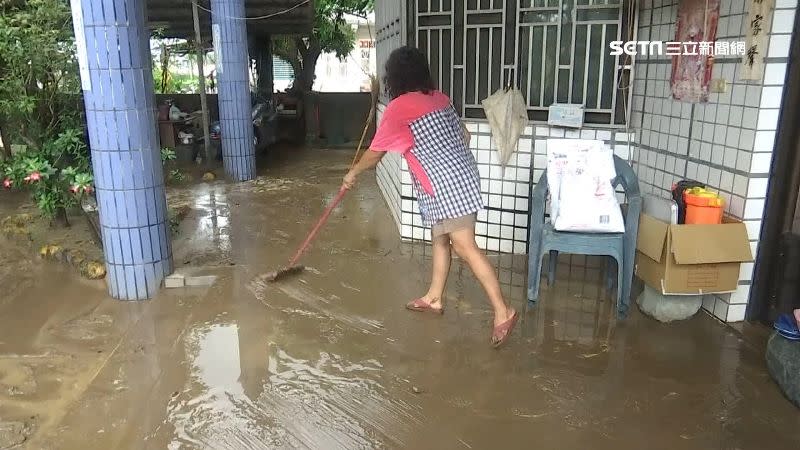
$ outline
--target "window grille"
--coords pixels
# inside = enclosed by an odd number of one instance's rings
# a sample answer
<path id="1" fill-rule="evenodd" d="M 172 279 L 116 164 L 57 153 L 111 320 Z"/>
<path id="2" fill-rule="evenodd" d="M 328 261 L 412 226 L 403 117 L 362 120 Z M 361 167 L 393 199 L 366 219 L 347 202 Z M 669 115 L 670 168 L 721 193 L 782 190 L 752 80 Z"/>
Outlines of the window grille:
<path id="1" fill-rule="evenodd" d="M 385 65 L 389 55 L 392 50 L 400 47 L 406 43 L 406 35 L 404 26 L 406 13 L 406 4 L 404 0 L 379 0 L 378 4 L 375 9 L 376 33 L 376 56 L 377 74 L 382 86 L 385 69 Z M 382 90 L 380 99 L 384 104 L 389 102 L 389 98 Z"/>
<path id="2" fill-rule="evenodd" d="M 449 94 L 464 118 L 485 118 L 480 102 L 504 85 L 514 84 L 521 90 L 527 102 L 529 119 L 546 122 L 548 108 L 553 102 L 584 104 L 586 123 L 612 126 L 625 124 L 627 102 L 621 99 L 629 95 L 627 87 L 629 74 L 622 58 L 610 56 L 609 43 L 615 40 L 627 40 L 628 18 L 632 0 L 408 0 L 408 43 L 421 49 L 429 58 L 432 74 L 440 89 Z M 386 61 L 378 61 L 380 71 Z"/>
<path id="3" fill-rule="evenodd" d="M 294 80 L 294 75 L 293 70 L 290 64 L 279 57 L 273 56 L 273 74 L 275 80 Z"/>

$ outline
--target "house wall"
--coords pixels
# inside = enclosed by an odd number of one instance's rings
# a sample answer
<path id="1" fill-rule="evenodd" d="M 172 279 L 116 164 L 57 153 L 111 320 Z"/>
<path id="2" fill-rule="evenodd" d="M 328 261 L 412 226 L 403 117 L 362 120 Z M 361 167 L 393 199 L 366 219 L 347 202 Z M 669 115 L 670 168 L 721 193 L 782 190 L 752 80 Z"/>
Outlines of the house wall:
<path id="1" fill-rule="evenodd" d="M 726 78 L 729 83 L 727 93 L 713 94 L 707 104 L 689 104 L 672 100 L 669 85 L 670 57 L 640 56 L 635 63 L 630 125 L 628 129 L 592 127 L 573 132 L 532 122 L 521 138 L 519 148 L 507 169 L 500 167 L 495 156 L 491 134 L 486 121 L 467 119 L 465 123 L 474 136 L 470 148 L 478 161 L 482 178 L 482 192 L 488 208 L 480 215 L 477 227 L 478 243 L 485 250 L 526 254 L 529 208 L 528 195 L 546 167 L 546 138 L 551 137 L 602 139 L 619 156 L 630 161 L 638 174 L 643 192 L 667 197 L 673 183 L 684 178 L 697 179 L 720 191 L 727 202 L 726 213 L 745 221 L 755 256 L 757 251 L 759 234 L 788 58 L 789 44 L 798 0 L 776 0 L 764 77 L 762 82 L 746 82 L 738 79 L 740 58 L 717 58 L 712 78 Z M 430 232 L 422 227 L 407 167 L 401 158 L 391 154 L 378 168 L 378 180 L 404 239 L 429 240 Z M 639 4 L 638 40 L 674 40 L 678 0 L 641 0 Z M 742 264 L 740 286 L 734 294 L 704 297 L 704 308 L 723 321 L 734 322 L 743 320 L 749 295 L 754 264 Z M 722 1 L 718 40 L 739 41 L 745 39 L 746 1 Z M 382 41 L 378 38 L 378 60 L 384 61 L 389 52 L 401 44 L 397 41 Z M 387 23 L 405 23 L 404 11 L 382 18 Z M 379 19 L 382 2 L 378 2 Z"/>
<path id="2" fill-rule="evenodd" d="M 532 189 L 546 167 L 546 139 L 551 138 L 577 138 L 602 140 L 623 158 L 630 159 L 629 143 L 633 136 L 619 127 L 615 128 L 592 127 L 581 130 L 567 130 L 550 127 L 542 123 L 531 122 L 520 138 L 518 149 L 506 168 L 498 163 L 495 146 L 487 120 L 465 118 L 464 122 L 473 137 L 469 147 L 477 160 L 481 178 L 481 190 L 486 208 L 479 213 L 476 234 L 478 245 L 485 250 L 506 253 L 527 254 L 527 240 L 530 211 L 529 197 Z M 387 155 L 377 170 L 379 184 L 396 221 L 401 235 L 404 239 L 430 241 L 430 230 L 423 227 L 411 181 L 411 175 L 404 160 L 397 155 Z M 391 51 L 407 42 L 405 35 L 408 11 L 405 2 L 393 2 L 383 1 L 376 4 L 376 18 L 378 61 L 378 74 L 382 75 L 383 66 Z"/>
<path id="3" fill-rule="evenodd" d="M 589 129 L 571 131 L 540 125 L 529 125 L 520 139 L 519 147 L 505 168 L 499 164 L 489 126 L 485 121 L 465 120 L 465 124 L 472 135 L 470 149 L 477 160 L 481 178 L 481 190 L 486 208 L 477 215 L 476 236 L 479 247 L 486 250 L 505 253 L 526 254 L 529 217 L 531 210 L 529 202 L 530 193 L 546 167 L 547 138 L 577 138 L 602 140 L 622 158 L 629 159 L 628 133 L 617 130 Z M 378 179 L 384 193 L 391 192 L 392 196 L 387 199 L 393 214 L 399 219 L 398 225 L 401 236 L 405 239 L 430 241 L 430 229 L 423 227 L 407 164 L 399 155 L 388 155 L 389 162 L 382 162 L 378 170 Z"/>
<path id="4" fill-rule="evenodd" d="M 406 12 L 405 1 L 389 1 L 383 0 L 376 2 L 375 19 L 375 32 L 377 65 L 376 70 L 379 80 L 383 79 L 385 64 L 391 51 L 403 45 L 406 41 Z M 396 225 L 399 234 L 402 230 L 401 217 L 401 183 L 403 160 L 399 154 L 389 153 L 382 160 L 376 170 L 378 184 L 386 201 Z M 388 98 L 381 91 L 381 102 L 378 106 L 377 120 L 379 123 Z"/>
<path id="5" fill-rule="evenodd" d="M 348 16 L 346 20 L 356 34 L 356 40 L 354 48 L 345 58 L 340 60 L 335 53 L 324 53 L 319 57 L 315 70 L 314 90 L 320 92 L 368 92 L 370 85 L 369 75 L 375 73 L 376 61 L 373 32 L 375 25 L 373 18 L 365 19 Z"/>
<path id="6" fill-rule="evenodd" d="M 776 0 L 764 78 L 759 82 L 740 80 L 741 58 L 717 57 L 714 64 L 712 79 L 725 78 L 729 83 L 726 93 L 712 93 L 707 104 L 694 104 L 679 102 L 671 98 L 670 84 L 671 56 L 639 56 L 636 61 L 631 124 L 637 132 L 632 154 L 643 192 L 667 197 L 673 183 L 682 179 L 697 180 L 720 192 L 726 201 L 726 213 L 746 223 L 754 256 L 757 251 L 772 156 L 797 0 Z M 638 40 L 674 40 L 678 0 L 644 0 L 640 5 Z M 705 309 L 723 321 L 734 322 L 744 320 L 754 264 L 742 264 L 739 287 L 734 294 L 705 296 L 703 304 Z M 744 41 L 747 27 L 747 1 L 722 1 L 717 41 Z"/>
<path id="7" fill-rule="evenodd" d="M 322 137 L 329 140 L 333 137 L 340 139 L 344 142 L 358 143 L 363 133 L 366 119 L 371 114 L 372 102 L 372 97 L 370 93 L 352 92 L 320 92 L 315 95 L 315 99 L 318 110 L 319 125 Z M 374 135 L 375 125 L 371 123 L 365 136 L 365 142 L 370 142 Z M 341 114 L 344 110 L 347 114 Z"/>
<path id="8" fill-rule="evenodd" d="M 397 227 L 398 233 L 402 232 L 401 189 L 401 179 L 403 159 L 400 154 L 391 152 L 386 154 L 379 165 L 376 170 L 376 175 L 379 187 L 386 201 L 391 213 Z"/>

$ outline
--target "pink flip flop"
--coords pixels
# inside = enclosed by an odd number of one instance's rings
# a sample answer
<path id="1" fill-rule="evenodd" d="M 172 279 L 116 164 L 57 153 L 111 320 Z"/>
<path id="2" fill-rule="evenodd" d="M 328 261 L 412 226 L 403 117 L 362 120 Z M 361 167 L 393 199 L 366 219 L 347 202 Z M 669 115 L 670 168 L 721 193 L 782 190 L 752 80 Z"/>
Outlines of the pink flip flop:
<path id="1" fill-rule="evenodd" d="M 495 327 L 494 328 L 492 334 L 492 346 L 496 349 L 504 345 L 510 336 L 518 320 L 519 316 L 517 311 L 514 311 L 512 317 L 505 322 Z"/>
<path id="2" fill-rule="evenodd" d="M 444 308 L 434 308 L 428 303 L 421 299 L 415 299 L 407 304 L 406 307 L 409 310 L 417 312 L 428 312 L 440 315 L 444 313 Z"/>

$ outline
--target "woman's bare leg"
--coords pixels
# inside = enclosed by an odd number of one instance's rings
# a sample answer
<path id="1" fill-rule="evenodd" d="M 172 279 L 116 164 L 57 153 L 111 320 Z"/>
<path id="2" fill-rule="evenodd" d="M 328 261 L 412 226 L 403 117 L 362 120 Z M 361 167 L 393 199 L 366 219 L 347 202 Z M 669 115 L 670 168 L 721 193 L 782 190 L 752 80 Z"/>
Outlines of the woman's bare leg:
<path id="1" fill-rule="evenodd" d="M 466 228 L 449 234 L 453 250 L 468 264 L 484 289 L 494 310 L 494 323 L 495 327 L 502 324 L 510 319 L 514 315 L 514 310 L 508 306 L 503 298 L 499 282 L 493 266 L 490 263 L 484 252 L 476 245 L 475 238 L 474 229 L 470 228 Z"/>
<path id="2" fill-rule="evenodd" d="M 433 262 L 431 282 L 428 292 L 422 298 L 426 303 L 430 304 L 433 309 L 441 309 L 443 306 L 443 298 L 451 264 L 451 252 L 450 237 L 447 235 L 444 235 L 433 238 L 432 242 L 433 252 Z"/>

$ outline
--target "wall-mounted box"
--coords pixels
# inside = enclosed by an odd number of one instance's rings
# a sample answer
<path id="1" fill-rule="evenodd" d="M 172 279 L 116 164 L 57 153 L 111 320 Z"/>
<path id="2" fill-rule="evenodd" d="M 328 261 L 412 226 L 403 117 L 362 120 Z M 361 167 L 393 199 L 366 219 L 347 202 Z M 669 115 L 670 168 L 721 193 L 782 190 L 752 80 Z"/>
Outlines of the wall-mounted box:
<path id="1" fill-rule="evenodd" d="M 583 105 L 554 103 L 549 107 L 548 124 L 554 126 L 573 128 L 582 128 L 584 123 L 584 109 Z"/>

